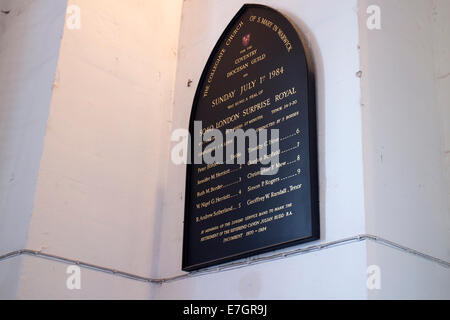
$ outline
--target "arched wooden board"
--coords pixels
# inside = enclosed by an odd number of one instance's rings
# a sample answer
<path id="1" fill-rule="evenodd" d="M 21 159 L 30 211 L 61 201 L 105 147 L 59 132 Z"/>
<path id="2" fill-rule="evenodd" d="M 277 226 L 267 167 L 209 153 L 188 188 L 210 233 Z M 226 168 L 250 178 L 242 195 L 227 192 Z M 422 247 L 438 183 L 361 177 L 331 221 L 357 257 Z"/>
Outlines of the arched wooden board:
<path id="1" fill-rule="evenodd" d="M 318 239 L 319 231 L 318 176 L 315 93 L 314 76 L 310 55 L 293 25 L 280 13 L 268 7 L 260 5 L 244 5 L 227 27 L 214 48 L 203 72 L 195 96 L 190 120 L 191 146 L 194 150 L 194 121 L 202 121 L 202 128 L 211 127 L 219 130 L 225 134 L 225 129 L 279 129 L 279 168 L 276 175 L 261 175 L 255 174 L 268 165 L 256 164 L 221 164 L 211 167 L 204 164 L 188 164 L 187 170 L 182 270 L 190 271 L 276 249 Z M 192 162 L 198 153 L 192 151 Z M 203 143 L 203 150 L 208 148 L 208 143 Z"/>

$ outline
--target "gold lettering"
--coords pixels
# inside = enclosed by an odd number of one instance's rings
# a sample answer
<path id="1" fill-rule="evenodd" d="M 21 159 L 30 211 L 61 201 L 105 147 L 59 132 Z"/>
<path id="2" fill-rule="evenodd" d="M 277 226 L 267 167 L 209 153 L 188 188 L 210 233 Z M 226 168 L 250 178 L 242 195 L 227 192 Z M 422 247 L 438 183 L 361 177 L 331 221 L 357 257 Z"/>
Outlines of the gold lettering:
<path id="1" fill-rule="evenodd" d="M 293 87 L 276 95 L 275 96 L 275 102 L 277 102 L 283 100 L 283 99 L 288 97 L 297 93 L 295 87 Z"/>
<path id="2" fill-rule="evenodd" d="M 218 105 L 231 99 L 235 97 L 235 94 L 236 90 L 234 90 L 230 92 L 225 94 L 222 96 L 215 99 L 213 99 L 211 103 L 212 107 L 216 107 Z"/>

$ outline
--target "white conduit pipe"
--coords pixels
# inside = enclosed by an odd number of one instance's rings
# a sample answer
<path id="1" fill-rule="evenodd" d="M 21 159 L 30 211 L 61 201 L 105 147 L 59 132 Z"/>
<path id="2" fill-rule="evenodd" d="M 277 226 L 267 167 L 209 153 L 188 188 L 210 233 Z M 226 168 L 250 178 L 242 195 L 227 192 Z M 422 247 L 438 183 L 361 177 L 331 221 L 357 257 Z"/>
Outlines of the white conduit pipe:
<path id="1" fill-rule="evenodd" d="M 39 251 L 26 249 L 14 251 L 0 256 L 0 262 L 9 259 L 23 255 L 31 256 L 59 262 L 105 273 L 137 281 L 159 284 L 185 279 L 192 277 L 236 269 L 248 266 L 294 256 L 322 250 L 351 243 L 363 241 L 372 241 L 422 258 L 440 265 L 446 268 L 450 269 L 450 262 L 446 261 L 404 246 L 377 236 L 364 234 L 325 243 L 301 248 L 294 249 L 273 254 L 248 258 L 234 262 L 226 263 L 216 267 L 207 268 L 175 276 L 164 278 L 150 278 L 129 273 L 76 260 L 50 254 Z"/>

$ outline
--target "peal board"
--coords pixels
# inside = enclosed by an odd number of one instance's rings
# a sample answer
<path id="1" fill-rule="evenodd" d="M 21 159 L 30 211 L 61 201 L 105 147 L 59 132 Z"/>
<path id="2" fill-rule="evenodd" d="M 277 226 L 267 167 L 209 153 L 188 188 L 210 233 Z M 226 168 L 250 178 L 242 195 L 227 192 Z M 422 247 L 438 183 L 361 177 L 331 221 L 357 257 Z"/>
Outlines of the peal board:
<path id="1" fill-rule="evenodd" d="M 277 11 L 263 5 L 244 5 L 230 23 L 216 44 L 204 69 L 195 94 L 190 121 L 190 152 L 187 170 L 182 270 L 190 271 L 313 240 L 319 239 L 319 214 L 316 115 L 314 75 L 310 53 L 302 41 L 302 36 L 286 17 Z M 226 135 L 230 129 L 248 134 L 243 148 L 239 149 L 238 136 Z M 256 145 L 250 138 L 251 134 L 256 134 Z"/>

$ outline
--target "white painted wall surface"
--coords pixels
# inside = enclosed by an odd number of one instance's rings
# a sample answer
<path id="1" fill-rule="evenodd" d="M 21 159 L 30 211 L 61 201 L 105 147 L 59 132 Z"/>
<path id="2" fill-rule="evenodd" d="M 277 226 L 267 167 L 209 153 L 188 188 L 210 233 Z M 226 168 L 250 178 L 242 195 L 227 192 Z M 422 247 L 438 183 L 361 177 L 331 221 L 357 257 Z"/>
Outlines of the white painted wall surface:
<path id="1" fill-rule="evenodd" d="M 433 0 L 431 15 L 433 30 L 432 34 L 433 38 L 433 51 L 437 92 L 437 100 L 440 123 L 440 134 L 441 150 L 444 154 L 444 165 L 447 185 L 447 192 L 448 208 L 450 208 L 450 36 L 450 2 L 445 0 Z M 448 218 L 448 233 L 450 233 L 450 215 Z"/>
<path id="2" fill-rule="evenodd" d="M 167 283 L 160 287 L 155 298 L 162 299 L 289 299 L 366 299 L 367 295 L 365 283 L 366 283 L 366 245 L 363 241 L 325 250 L 268 262 L 262 264 L 250 266 L 233 270 L 220 272 Z"/>
<path id="3" fill-rule="evenodd" d="M 161 211 L 168 158 L 173 84 L 174 80 L 181 9 L 181 1 L 149 1 L 71 0 L 68 5 L 78 5 L 81 10 L 81 30 L 65 28 L 62 42 L 36 193 L 35 204 L 28 240 L 27 247 L 133 273 L 150 276 L 155 275 L 153 253 L 157 244 L 153 240 L 159 226 L 155 213 Z M 103 296 L 107 298 L 151 298 L 151 290 L 149 286 L 115 277 L 106 285 L 101 274 L 91 272 L 81 292 L 70 291 L 65 287 L 66 269 L 55 263 L 42 262 L 35 259 L 26 259 L 19 291 L 19 298 L 78 298 L 93 298 Z M 37 290 L 42 283 L 48 283 L 48 290 Z"/>
<path id="4" fill-rule="evenodd" d="M 0 33 L 0 255 L 8 252 L 25 248 L 33 205 L 36 184 L 51 96 L 65 14 L 66 1 L 43 0 L 39 1 L 21 0 L 0 0 Z M 7 262 L 0 262 L 0 298 L 15 298 L 22 259 L 18 258 Z"/>
<path id="5" fill-rule="evenodd" d="M 155 1 L 68 0 L 81 8 L 81 30 L 64 30 L 28 239 L 25 245 L 32 204 L 33 175 L 26 173 L 27 183 L 15 189 L 6 184 L 11 166 L 18 161 L 0 155 L 1 188 L 9 192 L 30 191 L 21 204 L 27 208 L 19 220 L 0 211 L 0 229 L 20 221 L 15 236 L 5 234 L 7 251 L 25 247 L 149 277 L 168 277 L 181 274 L 182 239 L 184 210 L 185 167 L 173 165 L 170 160 L 170 134 L 173 129 L 187 128 L 195 89 L 206 61 L 219 36 L 244 1 L 197 0 Z M 321 239 L 312 244 L 324 243 L 364 233 L 372 233 L 449 261 L 449 188 L 450 184 L 449 135 L 449 3 L 445 0 L 375 0 L 382 8 L 382 30 L 369 32 L 365 26 L 365 9 L 372 1 L 297 0 L 255 1 L 269 5 L 282 12 L 306 34 L 316 60 L 321 217 Z M 65 298 L 208 299 L 419 298 L 450 298 L 449 270 L 437 264 L 372 242 L 359 242 L 271 262 L 156 285 L 152 285 L 82 269 L 82 291 L 66 289 L 66 265 L 31 257 L 14 258 L 0 264 L 1 294 L 14 298 Z M 36 148 L 27 166 L 19 168 L 21 173 L 37 171 L 54 72 L 49 67 L 41 81 L 19 76 L 33 95 L 6 95 L 27 100 L 14 110 L 17 123 L 8 119 L 6 131 L 3 120 L 5 92 L 0 89 L 0 134 L 7 132 L 13 137 L 32 121 L 24 121 L 29 100 L 42 102 L 33 135 Z M 372 263 L 381 267 L 381 291 L 368 291 L 366 285 L 366 267 Z M 18 146 L 23 146 L 23 152 L 31 152 L 30 147 L 18 141 L 0 137 L 0 142 L 14 149 L 13 157 L 20 157 Z M 0 19 L 0 46 L 19 29 L 7 29 L 13 24 Z M 60 22 L 60 28 L 52 25 L 51 31 L 62 33 L 62 18 L 54 12 L 54 20 L 40 19 L 38 25 Z M 2 52 L 10 52 L 0 47 L 0 67 L 12 67 Z M 44 77 L 49 85 L 48 95 L 33 93 L 41 86 L 46 88 Z M 59 46 L 59 40 L 52 39 L 47 46 L 56 51 Z M 18 269 L 23 261 L 21 279 L 16 296 Z M 36 66 L 45 61 L 57 61 L 37 55 Z M 9 83 L 12 75 L 1 73 L 0 80 Z M 29 6 L 51 0 L 22 1 Z M 0 205 L 19 197 L 0 197 Z M 21 68 L 35 60 L 25 56 Z M 7 57 L 13 60 L 20 56 L 12 52 Z M 362 80 L 355 75 L 362 69 Z M 18 44 L 10 38 L 13 49 Z"/>
<path id="6" fill-rule="evenodd" d="M 364 205 L 361 136 L 360 81 L 355 75 L 359 68 L 357 1 L 344 1 L 283 0 L 279 1 L 256 1 L 256 3 L 267 4 L 282 12 L 304 32 L 312 48 L 316 69 L 318 98 L 319 162 L 321 214 L 321 240 L 315 243 L 331 241 L 364 233 Z M 340 297 L 363 299 L 367 296 L 365 281 L 366 246 L 362 243 L 344 248 L 326 250 L 316 254 L 287 259 L 228 272 L 166 284 L 161 287 L 158 298 L 240 298 L 336 298 Z M 195 90 L 206 62 L 217 40 L 227 25 L 245 1 L 213 1 L 192 0 L 184 2 L 175 92 L 175 100 L 172 124 L 174 128 L 187 128 Z M 164 203 L 164 210 L 161 214 L 161 229 L 159 233 L 159 275 L 164 277 L 181 274 L 181 264 L 184 205 L 185 167 L 169 164 L 167 187 Z M 188 79 L 193 80 L 192 87 L 187 87 Z"/>
<path id="7" fill-rule="evenodd" d="M 447 261 L 450 260 L 449 170 L 450 130 L 450 69 L 449 51 L 450 47 L 450 2 L 422 0 L 400 1 L 383 0 L 371 1 L 360 1 L 361 67 L 363 72 L 362 91 L 364 163 L 367 232 L 380 236 Z M 425 262 L 416 257 L 411 257 L 404 253 L 395 253 L 382 247 L 371 244 L 368 248 L 368 264 L 379 264 L 384 280 L 385 288 L 379 291 L 370 291 L 370 298 L 450 298 L 450 269 Z M 381 30 L 367 30 L 366 25 L 366 7 L 373 4 L 381 7 Z"/>

